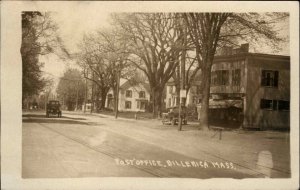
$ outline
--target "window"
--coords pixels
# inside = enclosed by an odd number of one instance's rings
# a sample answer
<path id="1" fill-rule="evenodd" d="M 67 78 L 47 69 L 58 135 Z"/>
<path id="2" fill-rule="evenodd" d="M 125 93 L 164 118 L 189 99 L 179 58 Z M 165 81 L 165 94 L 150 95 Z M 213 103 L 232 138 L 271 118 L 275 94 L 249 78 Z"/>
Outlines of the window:
<path id="1" fill-rule="evenodd" d="M 213 71 L 211 74 L 211 83 L 213 86 L 228 85 L 229 83 L 229 70 L 216 70 L 218 71 Z"/>
<path id="2" fill-rule="evenodd" d="M 168 101 L 168 107 L 171 107 L 171 98 L 169 98 Z"/>
<path id="3" fill-rule="evenodd" d="M 262 86 L 273 87 L 278 87 L 278 81 L 279 73 L 278 71 L 266 70 L 262 70 L 261 84 Z"/>
<path id="4" fill-rule="evenodd" d="M 169 86 L 169 92 L 170 94 L 173 93 L 173 86 Z"/>
<path id="5" fill-rule="evenodd" d="M 140 91 L 139 94 L 139 98 L 145 98 L 145 91 Z"/>
<path id="6" fill-rule="evenodd" d="M 131 109 L 131 101 L 125 101 L 125 109 Z"/>
<path id="7" fill-rule="evenodd" d="M 261 109 L 265 109 L 272 110 L 273 108 L 273 100 L 263 99 L 261 99 L 260 105 Z"/>
<path id="8" fill-rule="evenodd" d="M 290 102 L 289 101 L 279 100 L 278 101 L 278 110 L 283 111 L 289 111 L 290 109 Z"/>
<path id="9" fill-rule="evenodd" d="M 142 102 L 144 101 L 140 102 L 140 108 L 141 110 L 145 110 L 146 106 L 146 102 Z"/>
<path id="10" fill-rule="evenodd" d="M 137 101 L 137 109 L 144 110 L 146 109 L 146 102 L 144 101 Z"/>
<path id="11" fill-rule="evenodd" d="M 273 100 L 265 99 L 261 99 L 261 103 L 260 105 L 261 109 L 275 110 L 284 111 L 289 111 L 290 107 L 290 105 L 289 101 L 279 100 Z"/>
<path id="12" fill-rule="evenodd" d="M 221 73 L 221 85 L 228 85 L 229 83 L 229 71 L 227 70 L 222 70 Z"/>
<path id="13" fill-rule="evenodd" d="M 241 70 L 239 69 L 234 69 L 236 70 L 232 70 L 232 85 L 236 86 L 240 86 L 241 76 Z"/>
<path id="14" fill-rule="evenodd" d="M 126 97 L 127 97 L 131 98 L 132 96 L 132 91 L 130 90 L 126 90 Z"/>

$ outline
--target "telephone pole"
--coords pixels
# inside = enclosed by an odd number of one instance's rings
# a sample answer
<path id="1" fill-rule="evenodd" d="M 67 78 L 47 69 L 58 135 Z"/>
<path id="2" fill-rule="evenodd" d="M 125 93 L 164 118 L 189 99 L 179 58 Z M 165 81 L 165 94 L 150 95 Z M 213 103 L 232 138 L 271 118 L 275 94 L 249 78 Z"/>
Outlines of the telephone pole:
<path id="1" fill-rule="evenodd" d="M 179 118 L 178 131 L 181 131 L 182 129 L 182 105 L 185 105 L 185 99 L 186 95 L 185 86 L 185 68 L 186 52 L 187 38 L 187 34 L 186 27 L 184 27 L 183 30 L 183 34 L 184 36 L 183 41 L 183 45 L 181 58 L 180 67 L 180 76 L 179 74 L 180 80 L 180 93 L 179 110 Z"/>
<path id="2" fill-rule="evenodd" d="M 122 69 L 118 68 L 117 73 L 116 88 L 116 94 L 114 95 L 115 97 L 115 119 L 119 118 L 118 117 L 118 109 L 119 99 L 118 101 L 119 97 L 119 92 L 120 80 L 121 70 Z"/>
<path id="3" fill-rule="evenodd" d="M 77 82 L 76 98 L 76 104 L 75 111 L 77 111 L 78 107 L 78 101 L 79 95 L 78 97 L 79 91 L 79 79 Z"/>

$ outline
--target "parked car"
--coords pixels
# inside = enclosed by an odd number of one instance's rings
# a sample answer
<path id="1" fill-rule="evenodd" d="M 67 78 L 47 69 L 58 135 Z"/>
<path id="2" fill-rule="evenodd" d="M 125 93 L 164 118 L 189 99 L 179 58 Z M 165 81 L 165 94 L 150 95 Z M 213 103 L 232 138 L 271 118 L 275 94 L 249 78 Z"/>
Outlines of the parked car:
<path id="1" fill-rule="evenodd" d="M 49 101 L 47 104 L 46 109 L 46 117 L 50 117 L 50 115 L 57 115 L 57 117 L 61 117 L 62 115 L 61 108 L 60 110 L 60 105 L 59 101 L 57 101 L 51 100 L 53 101 Z"/>
<path id="2" fill-rule="evenodd" d="M 179 121 L 179 108 L 178 106 L 176 107 L 172 107 L 167 109 L 167 112 L 162 114 L 162 123 L 165 124 L 169 124 L 176 125 Z M 182 124 L 185 124 L 186 126 L 187 122 L 186 116 L 187 114 L 187 108 L 184 106 L 182 106 L 181 113 Z"/>

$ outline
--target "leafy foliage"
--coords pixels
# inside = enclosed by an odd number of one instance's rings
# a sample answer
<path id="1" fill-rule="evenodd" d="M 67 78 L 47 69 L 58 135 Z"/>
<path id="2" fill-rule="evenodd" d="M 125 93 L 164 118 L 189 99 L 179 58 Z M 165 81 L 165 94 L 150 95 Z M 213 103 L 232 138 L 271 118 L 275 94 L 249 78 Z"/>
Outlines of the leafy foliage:
<path id="1" fill-rule="evenodd" d="M 162 95 L 165 84 L 172 76 L 179 63 L 178 61 L 181 52 L 184 47 L 182 42 L 183 38 L 179 25 L 176 19 L 169 19 L 173 14 L 163 13 L 124 13 L 113 15 L 114 23 L 123 39 L 125 41 L 129 44 L 129 50 L 130 55 L 128 59 L 131 63 L 145 74 L 148 79 L 150 86 L 152 103 L 154 108 L 153 113 L 156 117 L 159 111 L 160 113 L 162 106 Z"/>
<path id="2" fill-rule="evenodd" d="M 49 13 L 43 13 L 35 11 L 32 12 L 22 12 L 22 42 L 20 51 L 22 58 L 22 75 L 23 79 L 22 88 L 22 101 L 31 96 L 36 95 L 43 90 L 43 89 L 50 81 L 42 76 L 42 71 L 43 63 L 39 63 L 39 57 L 51 53 L 58 53 L 60 49 L 64 53 L 60 55 L 66 55 L 66 49 L 63 47 L 62 40 L 58 37 L 57 32 L 58 26 L 52 21 Z"/>
<path id="3" fill-rule="evenodd" d="M 83 104 L 85 93 L 85 85 L 80 71 L 76 69 L 71 69 L 71 68 L 66 70 L 63 76 L 64 77 L 61 77 L 58 85 L 56 91 L 59 99 L 66 105 L 68 110 L 74 110 L 76 106 L 76 102 L 78 106 Z"/>

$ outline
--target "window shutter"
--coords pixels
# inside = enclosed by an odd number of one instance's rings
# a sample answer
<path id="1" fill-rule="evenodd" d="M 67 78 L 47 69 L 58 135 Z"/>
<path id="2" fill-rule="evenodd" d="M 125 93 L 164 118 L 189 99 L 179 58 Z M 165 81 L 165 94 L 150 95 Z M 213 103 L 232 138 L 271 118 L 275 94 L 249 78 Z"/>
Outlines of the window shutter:
<path id="1" fill-rule="evenodd" d="M 277 110 L 277 106 L 278 102 L 277 100 L 273 100 L 273 110 Z"/>
<path id="2" fill-rule="evenodd" d="M 265 108 L 265 100 L 263 99 L 261 99 L 260 104 L 260 108 L 263 109 Z"/>
<path id="3" fill-rule="evenodd" d="M 274 73 L 275 77 L 274 75 L 274 87 L 278 87 L 278 83 L 279 73 L 280 72 L 276 71 Z"/>
<path id="4" fill-rule="evenodd" d="M 261 85 L 263 86 L 267 85 L 265 84 L 266 82 L 265 78 L 266 72 L 265 70 L 264 70 L 262 70 L 261 79 Z"/>

